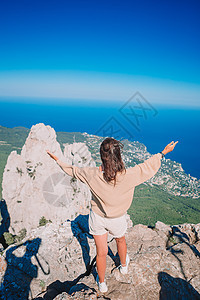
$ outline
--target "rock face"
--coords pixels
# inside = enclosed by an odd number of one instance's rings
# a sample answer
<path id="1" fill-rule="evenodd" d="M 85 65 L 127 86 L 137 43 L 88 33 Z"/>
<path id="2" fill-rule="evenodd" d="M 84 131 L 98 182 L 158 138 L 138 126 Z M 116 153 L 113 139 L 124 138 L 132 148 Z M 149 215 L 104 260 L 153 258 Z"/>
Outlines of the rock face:
<path id="1" fill-rule="evenodd" d="M 180 226 L 173 226 L 169 227 L 160 222 L 152 229 L 140 224 L 129 228 L 126 234 L 126 239 L 130 258 L 129 271 L 128 275 L 121 275 L 117 268 L 119 261 L 115 240 L 109 234 L 108 239 L 109 249 L 107 259 L 106 279 L 109 291 L 104 295 L 99 293 L 95 280 L 97 274 L 95 264 L 96 249 L 94 241 L 88 232 L 88 215 L 80 215 L 73 220 L 58 224 L 49 224 L 31 231 L 29 236 L 19 245 L 12 245 L 1 255 L 1 276 L 2 280 L 1 299 L 54 299 L 58 300 L 65 299 L 93 299 L 132 300 L 149 299 L 153 300 L 200 299 L 200 241 L 198 237 L 200 224 L 184 224 Z M 190 228 L 196 233 L 196 239 L 191 243 L 188 236 Z M 179 242 L 175 242 L 175 236 L 179 236 Z M 169 240 L 173 242 L 171 246 L 167 245 Z"/>
<path id="2" fill-rule="evenodd" d="M 119 258 L 115 241 L 112 235 L 108 235 L 108 248 L 106 276 L 108 291 L 105 295 L 100 294 L 95 281 L 97 274 L 95 263 L 96 249 L 93 237 L 89 234 L 88 221 L 88 214 L 90 206 L 91 194 L 87 186 L 65 174 L 57 164 L 47 155 L 46 150 L 49 150 L 62 160 L 71 165 L 95 167 L 95 163 L 92 159 L 87 147 L 82 143 L 66 144 L 63 153 L 57 140 L 54 129 L 43 124 L 37 124 L 32 128 L 19 156 L 14 150 L 8 158 L 3 177 L 3 197 L 5 201 L 1 205 L 7 205 L 10 216 L 5 217 L 7 229 L 11 221 L 10 232 L 16 234 L 25 227 L 28 235 L 19 243 L 10 245 L 0 257 L 0 299 L 4 300 L 9 299 L 15 300 L 36 299 L 56 300 L 73 299 L 142 300 L 159 300 L 200 299 L 200 224 L 186 224 L 169 226 L 157 221 L 154 229 L 140 224 L 133 227 L 129 216 L 127 214 L 128 229 L 126 235 L 128 251 L 130 258 L 129 271 L 128 275 L 121 275 L 118 270 Z M 51 221 L 44 226 L 38 226 L 42 216 Z"/>
<path id="3" fill-rule="evenodd" d="M 80 213 L 88 213 L 90 205 L 91 195 L 89 188 L 81 182 L 76 180 L 64 173 L 58 165 L 50 158 L 46 152 L 47 149 L 54 154 L 60 159 L 69 164 L 73 164 L 81 167 L 88 166 L 92 167 L 96 166 L 87 147 L 84 143 L 75 143 L 71 145 L 65 144 L 64 153 L 63 155 L 59 144 L 56 139 L 56 134 L 53 128 L 52 128 L 41 123 L 31 127 L 32 128 L 19 156 L 16 151 L 10 152 L 4 172 L 2 186 L 3 190 L 2 195 L 7 204 L 11 221 L 10 232 L 17 235 L 21 229 L 25 228 L 28 233 L 39 225 L 39 222 L 44 215 L 46 220 L 50 220 L 55 223 L 75 218 Z"/>

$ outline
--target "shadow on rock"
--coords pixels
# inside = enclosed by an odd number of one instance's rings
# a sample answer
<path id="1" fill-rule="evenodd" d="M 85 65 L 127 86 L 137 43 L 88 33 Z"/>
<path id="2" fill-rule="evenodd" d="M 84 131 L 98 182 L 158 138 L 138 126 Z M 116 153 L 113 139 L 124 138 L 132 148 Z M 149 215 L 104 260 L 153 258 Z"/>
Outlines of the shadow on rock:
<path id="1" fill-rule="evenodd" d="M 93 292 L 96 292 L 95 289 L 92 289 L 88 286 L 82 283 L 78 284 L 77 284 L 79 280 L 85 276 L 87 276 L 84 274 L 82 274 L 72 281 L 69 281 L 61 282 L 58 280 L 54 282 L 48 286 L 45 294 L 43 297 L 39 295 L 33 300 L 41 300 L 43 299 L 48 300 L 53 300 L 55 297 L 64 292 L 70 295 L 74 293 L 75 292 L 81 291 L 83 292 L 90 289 L 91 290 L 93 290 Z"/>
<path id="2" fill-rule="evenodd" d="M 93 265 L 96 261 L 96 256 L 92 259 L 93 264 L 90 263 L 91 258 L 90 255 L 90 249 L 87 238 L 88 237 L 93 240 L 93 236 L 89 233 L 89 215 L 79 215 L 77 218 L 72 221 L 71 222 L 71 227 L 73 234 L 77 239 L 81 247 L 82 251 L 83 258 L 86 268 L 86 270 L 88 270 L 89 274 L 92 273 L 96 281 L 97 272 Z M 114 262 L 116 267 L 119 265 L 119 256 L 117 252 L 116 257 L 108 245 L 108 254 Z"/>
<path id="3" fill-rule="evenodd" d="M 88 222 L 89 218 L 89 215 L 78 215 L 71 223 L 71 229 L 74 235 L 77 239 L 81 247 L 83 259 L 86 269 L 84 273 L 80 275 L 72 281 L 61 282 L 57 280 L 49 285 L 47 288 L 45 295 L 41 296 L 41 292 L 34 300 L 41 300 L 43 299 L 48 300 L 53 300 L 56 296 L 65 292 L 70 295 L 76 292 L 81 291 L 83 292 L 91 289 L 92 293 L 97 291 L 95 289 L 88 286 L 83 283 L 78 283 L 81 279 L 92 274 L 96 281 L 97 272 L 95 267 L 96 265 L 96 256 L 91 260 L 90 253 L 90 249 L 87 238 L 93 239 L 93 236 L 89 232 L 89 226 Z M 114 255 L 109 246 L 108 249 L 108 254 L 114 261 L 117 267 L 119 263 L 119 257 Z M 104 299 L 109 299 L 108 297 Z"/>
<path id="4" fill-rule="evenodd" d="M 180 243 L 184 243 L 192 250 L 196 257 L 200 257 L 200 253 L 196 248 L 194 245 L 189 243 L 189 238 L 186 233 L 182 232 L 177 226 L 173 226 L 172 229 L 172 236 L 177 238 Z"/>
<path id="5" fill-rule="evenodd" d="M 187 281 L 187 279 L 186 275 L 184 271 L 183 264 L 180 258 L 179 259 L 179 254 L 184 254 L 183 250 L 179 249 L 176 249 L 176 245 L 179 243 L 183 243 L 187 245 L 192 251 L 197 258 L 199 258 L 200 257 L 200 253 L 199 252 L 195 246 L 195 245 L 189 243 L 189 238 L 186 233 L 182 232 L 177 226 L 173 226 L 172 228 L 172 232 L 171 236 L 176 239 L 177 243 L 174 245 L 168 248 L 168 249 L 172 254 L 178 261 L 180 266 L 181 271 L 186 281 Z"/>
<path id="6" fill-rule="evenodd" d="M 161 287 L 159 298 L 161 300 L 182 300 L 180 299 L 188 300 L 192 300 L 190 299 L 196 300 L 200 300 L 200 294 L 194 289 L 192 285 L 185 280 L 180 278 L 175 278 L 164 272 L 160 272 L 159 274 L 158 272 L 158 280 Z"/>
<path id="7" fill-rule="evenodd" d="M 3 234 L 6 232 L 9 232 L 10 222 L 10 216 L 7 207 L 6 201 L 3 198 L 0 202 L 0 213 L 2 220 L 1 218 L 0 231 L 0 242 L 3 246 L 5 250 L 8 246 L 6 242 Z"/>
<path id="8" fill-rule="evenodd" d="M 35 256 L 35 257 L 40 267 L 41 266 L 37 256 L 36 256 L 41 243 L 41 239 L 36 237 L 35 239 L 26 241 L 25 243 L 14 246 L 10 248 L 6 251 L 6 256 L 7 268 L 4 277 L 3 283 L 1 289 L 2 295 L 2 299 L 10 299 L 15 300 L 28 299 L 30 291 L 30 286 L 32 279 L 37 277 L 38 273 L 38 267 L 31 262 L 31 257 Z M 17 255 L 13 252 L 17 249 Z M 49 269 L 48 272 L 49 274 Z"/>
<path id="9" fill-rule="evenodd" d="M 90 253 L 90 249 L 87 238 L 88 237 L 93 240 L 93 236 L 89 234 L 89 226 L 88 222 L 89 218 L 89 215 L 79 215 L 72 221 L 71 222 L 71 229 L 73 234 L 76 238 L 78 241 L 81 247 L 82 251 L 83 260 L 85 264 L 86 269 L 89 273 L 90 275 L 91 271 L 96 279 L 96 275 L 97 275 L 94 268 L 91 268 L 90 259 L 91 261 Z M 93 265 L 94 264 L 96 260 L 96 256 L 94 261 Z"/>

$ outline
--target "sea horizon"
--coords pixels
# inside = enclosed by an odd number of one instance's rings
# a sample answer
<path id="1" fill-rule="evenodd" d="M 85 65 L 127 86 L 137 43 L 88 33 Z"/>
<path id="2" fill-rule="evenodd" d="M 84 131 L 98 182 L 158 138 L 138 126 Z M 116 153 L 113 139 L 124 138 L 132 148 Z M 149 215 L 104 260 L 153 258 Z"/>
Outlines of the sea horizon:
<path id="1" fill-rule="evenodd" d="M 169 105 L 147 103 L 146 110 L 137 112 L 138 118 L 133 118 L 133 114 L 128 114 L 126 109 L 131 105 L 127 102 L 111 101 L 97 101 L 93 102 L 85 100 L 79 100 L 75 101 L 71 100 L 65 102 L 58 100 L 54 102 L 42 99 L 36 103 L 29 98 L 25 103 L 24 99 L 5 99 L 1 98 L 0 102 L 1 118 L 0 125 L 6 127 L 11 128 L 20 126 L 29 128 L 38 123 L 43 123 L 54 128 L 56 132 L 62 131 L 65 132 L 88 132 L 86 133 L 102 136 L 112 136 L 117 139 L 127 138 L 131 141 L 138 141 L 147 147 L 147 151 L 153 154 L 157 153 L 163 150 L 166 145 L 172 141 L 179 141 L 174 150 L 166 155 L 166 157 L 181 164 L 185 172 L 200 180 L 200 165 L 199 154 L 200 142 L 199 138 L 200 118 L 200 108 L 196 107 L 181 107 Z"/>

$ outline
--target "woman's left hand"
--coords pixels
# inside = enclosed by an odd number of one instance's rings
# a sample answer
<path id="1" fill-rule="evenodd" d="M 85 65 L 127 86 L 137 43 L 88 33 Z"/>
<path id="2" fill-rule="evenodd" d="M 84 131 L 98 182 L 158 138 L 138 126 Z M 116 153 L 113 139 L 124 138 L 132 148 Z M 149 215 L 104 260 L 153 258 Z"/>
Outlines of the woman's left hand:
<path id="1" fill-rule="evenodd" d="M 56 161 L 58 160 L 58 157 L 57 157 L 51 153 L 47 150 L 46 149 L 47 154 L 53 159 Z"/>

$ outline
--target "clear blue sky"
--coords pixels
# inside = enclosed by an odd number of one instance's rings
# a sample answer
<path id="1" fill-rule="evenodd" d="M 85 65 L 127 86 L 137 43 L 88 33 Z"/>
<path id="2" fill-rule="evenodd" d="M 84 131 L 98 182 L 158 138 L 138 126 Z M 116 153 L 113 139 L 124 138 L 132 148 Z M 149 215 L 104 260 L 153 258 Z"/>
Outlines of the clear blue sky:
<path id="1" fill-rule="evenodd" d="M 0 96 L 24 96 L 47 97 L 51 95 L 63 98 L 93 98 L 105 99 L 126 98 L 138 90 L 153 101 L 172 101 L 176 98 L 177 103 L 190 103 L 196 105 L 200 104 L 200 0 L 164 1 L 69 1 L 8 0 L 0 2 Z"/>

